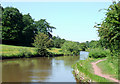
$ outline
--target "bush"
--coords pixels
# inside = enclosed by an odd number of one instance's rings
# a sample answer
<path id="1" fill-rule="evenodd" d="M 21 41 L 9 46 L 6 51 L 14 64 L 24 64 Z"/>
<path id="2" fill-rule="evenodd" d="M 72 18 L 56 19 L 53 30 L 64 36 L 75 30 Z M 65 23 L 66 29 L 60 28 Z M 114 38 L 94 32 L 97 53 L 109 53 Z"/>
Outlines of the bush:
<path id="1" fill-rule="evenodd" d="M 19 56 L 30 57 L 31 57 L 32 53 L 31 51 L 30 53 L 30 50 L 23 48 L 24 49 L 19 49 L 19 52 L 22 54 Z"/>
<path id="2" fill-rule="evenodd" d="M 79 55 L 79 51 L 80 52 L 78 44 L 75 42 L 70 41 L 66 41 L 66 43 L 65 41 L 62 47 L 62 51 L 64 54 L 65 55 L 74 55 L 72 56 L 77 55 L 75 56 Z"/>
<path id="3" fill-rule="evenodd" d="M 48 56 L 49 54 L 47 50 L 47 48 L 50 48 L 52 41 L 49 37 L 49 36 L 43 33 L 39 32 L 40 33 L 36 34 L 33 45 L 34 46 L 37 48 L 37 53 L 41 56 Z"/>
<path id="4" fill-rule="evenodd" d="M 105 50 L 98 48 L 94 48 L 96 49 L 91 49 L 89 53 L 89 57 L 96 58 L 100 58 L 110 56 L 110 50 L 107 49 Z"/>

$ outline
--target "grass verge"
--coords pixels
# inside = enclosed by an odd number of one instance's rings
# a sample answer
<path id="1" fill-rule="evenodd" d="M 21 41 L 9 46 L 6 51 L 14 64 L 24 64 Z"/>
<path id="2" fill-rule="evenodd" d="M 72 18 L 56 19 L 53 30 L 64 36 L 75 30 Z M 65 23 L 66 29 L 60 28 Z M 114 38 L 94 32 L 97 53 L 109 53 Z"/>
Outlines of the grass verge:
<path id="1" fill-rule="evenodd" d="M 73 66 L 74 72 L 75 70 L 74 75 L 76 71 L 80 72 L 76 75 L 75 75 L 78 80 L 84 82 L 104 82 L 102 83 L 107 82 L 111 82 L 111 81 L 99 76 L 95 75 L 92 67 L 91 62 L 96 62 L 94 61 L 100 60 L 100 58 L 98 59 L 89 58 L 85 60 L 81 60 L 74 65 Z"/>
<path id="2" fill-rule="evenodd" d="M 115 65 L 108 60 L 107 60 L 100 62 L 96 65 L 101 68 L 103 74 L 107 74 L 111 75 L 111 77 L 118 79 L 118 64 L 115 64 Z M 116 61 L 117 61 L 117 60 L 116 59 Z M 116 67 L 116 65 L 117 65 L 117 66 Z"/>

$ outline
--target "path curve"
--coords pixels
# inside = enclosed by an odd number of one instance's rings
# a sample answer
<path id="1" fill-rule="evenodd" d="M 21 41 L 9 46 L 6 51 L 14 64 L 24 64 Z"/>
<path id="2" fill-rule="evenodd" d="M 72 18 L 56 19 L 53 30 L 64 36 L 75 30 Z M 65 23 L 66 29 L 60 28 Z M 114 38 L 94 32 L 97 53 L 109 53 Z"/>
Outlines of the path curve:
<path id="1" fill-rule="evenodd" d="M 103 77 L 107 79 L 109 79 L 115 82 L 119 82 L 120 84 L 120 80 L 118 80 L 114 78 L 110 77 L 110 75 L 102 74 L 102 71 L 101 70 L 96 64 L 102 61 L 105 61 L 107 59 L 103 59 L 101 60 L 96 61 L 98 62 L 93 62 L 91 63 L 94 70 L 94 74 L 98 75 L 99 76 Z"/>

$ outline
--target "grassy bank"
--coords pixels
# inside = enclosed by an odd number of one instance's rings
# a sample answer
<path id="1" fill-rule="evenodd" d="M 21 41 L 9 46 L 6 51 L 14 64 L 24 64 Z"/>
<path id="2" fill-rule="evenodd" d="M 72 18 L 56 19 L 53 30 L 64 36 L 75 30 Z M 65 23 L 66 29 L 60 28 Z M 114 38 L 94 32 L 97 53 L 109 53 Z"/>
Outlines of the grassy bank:
<path id="1" fill-rule="evenodd" d="M 73 66 L 74 72 L 73 72 L 78 80 L 84 82 L 111 82 L 111 81 L 99 76 L 95 75 L 92 67 L 91 62 L 94 62 L 101 59 L 97 59 L 89 58 L 86 60 L 81 60 L 74 65 Z M 76 73 L 77 71 L 77 75 Z"/>
<path id="2" fill-rule="evenodd" d="M 103 74 L 107 74 L 111 75 L 111 77 L 118 79 L 118 73 L 119 75 L 118 70 L 118 64 L 115 65 L 108 60 L 104 60 L 106 61 L 103 61 L 97 64 L 97 66 L 101 68 Z M 116 61 L 118 61 L 117 59 Z"/>
<path id="3" fill-rule="evenodd" d="M 1 49 L 0 54 L 2 54 L 2 58 L 4 59 L 5 58 L 16 58 L 29 57 L 39 56 L 37 52 L 35 47 L 26 47 L 20 46 L 6 45 L 0 44 Z M 61 50 L 57 48 L 51 48 L 53 49 L 47 49 L 49 53 L 50 52 L 54 55 L 58 55 L 63 53 L 59 51 Z"/>
<path id="4" fill-rule="evenodd" d="M 118 58 L 114 56 L 111 56 L 110 50 L 108 49 L 94 48 L 96 49 L 91 49 L 89 53 L 89 57 L 96 58 L 96 59 L 106 57 L 107 60 L 105 61 L 103 61 L 97 64 L 99 68 L 100 66 L 101 70 L 102 68 L 103 74 L 108 74 L 117 79 L 118 79 Z"/>
<path id="5" fill-rule="evenodd" d="M 96 61 L 99 60 L 107 58 L 106 59 L 108 60 L 104 61 L 103 61 L 97 64 L 98 67 L 102 69 L 100 70 L 104 71 L 101 73 L 111 75 L 111 77 L 118 79 L 118 58 L 117 60 L 112 58 L 109 50 L 108 49 L 104 50 L 105 49 L 94 48 L 96 49 L 90 49 L 89 52 L 89 58 L 85 60 L 81 60 L 74 65 L 73 66 L 74 70 L 73 74 L 74 73 L 76 78 L 80 81 L 85 82 L 90 82 L 88 81 L 95 82 L 111 82 L 111 81 L 102 77 L 95 75 L 92 67 L 91 63 Z"/>

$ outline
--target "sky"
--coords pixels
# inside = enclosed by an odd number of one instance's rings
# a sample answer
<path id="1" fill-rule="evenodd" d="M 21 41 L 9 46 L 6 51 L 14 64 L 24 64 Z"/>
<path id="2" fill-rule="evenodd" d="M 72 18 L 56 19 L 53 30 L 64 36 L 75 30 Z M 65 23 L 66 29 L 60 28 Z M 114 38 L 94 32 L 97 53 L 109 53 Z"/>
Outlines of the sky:
<path id="1" fill-rule="evenodd" d="M 58 36 L 67 40 L 81 42 L 89 41 L 94 40 L 99 40 L 98 33 L 96 28 L 93 28 L 95 24 L 95 23 L 99 23 L 103 21 L 101 20 L 104 19 L 106 10 L 105 12 L 104 10 L 100 12 L 98 11 L 101 9 L 107 8 L 113 3 L 109 1 L 104 2 L 103 0 L 101 2 L 97 2 L 93 0 L 88 2 L 87 0 L 83 1 L 77 2 L 67 2 L 69 1 L 63 2 L 53 2 L 55 1 L 49 2 L 44 2 L 38 1 L 40 2 L 35 1 L 29 2 L 28 1 L 24 2 L 8 2 L 6 1 L 2 2 L 2 5 L 4 8 L 8 6 L 10 7 L 14 7 L 18 9 L 23 14 L 31 13 L 30 14 L 34 20 L 35 19 L 36 21 L 42 19 L 46 19 L 47 22 L 51 24 L 50 25 L 55 27 L 57 28 L 53 30 L 52 35 L 54 36 Z"/>

